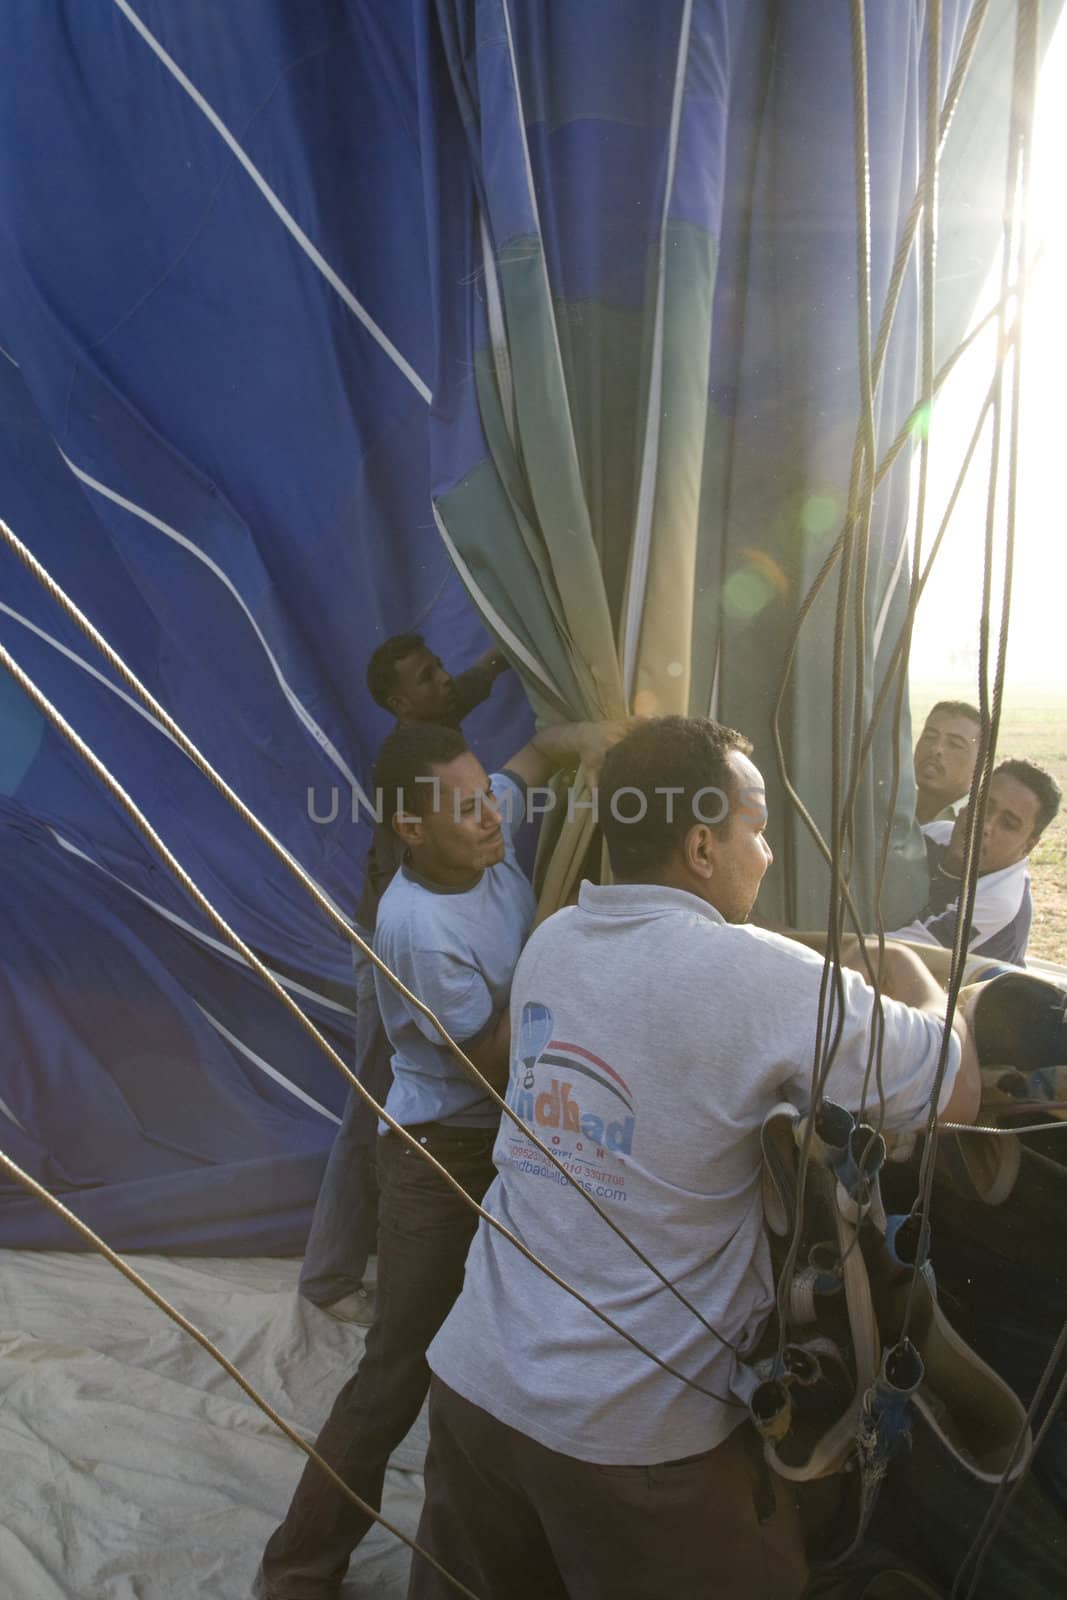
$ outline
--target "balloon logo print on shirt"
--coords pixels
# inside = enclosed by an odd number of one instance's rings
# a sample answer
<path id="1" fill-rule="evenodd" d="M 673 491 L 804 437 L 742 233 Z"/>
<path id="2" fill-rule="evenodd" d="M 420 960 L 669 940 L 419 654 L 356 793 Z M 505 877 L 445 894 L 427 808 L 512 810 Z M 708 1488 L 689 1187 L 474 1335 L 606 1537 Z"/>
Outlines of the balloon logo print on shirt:
<path id="1" fill-rule="evenodd" d="M 519 1055 L 524 1067 L 523 1088 L 528 1090 L 534 1087 L 534 1068 L 538 1058 L 547 1046 L 551 1038 L 553 1029 L 553 1016 L 549 1008 L 539 1003 L 529 1002 L 524 1005 L 520 1024 Z"/>

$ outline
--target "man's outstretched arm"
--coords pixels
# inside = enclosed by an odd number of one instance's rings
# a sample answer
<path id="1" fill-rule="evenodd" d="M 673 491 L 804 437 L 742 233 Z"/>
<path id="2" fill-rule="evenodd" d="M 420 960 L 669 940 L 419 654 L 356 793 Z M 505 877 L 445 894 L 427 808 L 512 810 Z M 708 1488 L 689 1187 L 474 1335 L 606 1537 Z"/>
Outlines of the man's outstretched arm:
<path id="1" fill-rule="evenodd" d="M 626 720 L 566 723 L 551 725 L 539 731 L 529 743 L 504 763 L 505 767 L 516 774 L 530 787 L 542 784 L 557 771 L 568 766 L 584 765 L 590 777 L 595 778 L 609 749 L 623 737 L 632 724 Z"/>
<path id="2" fill-rule="evenodd" d="M 886 997 L 927 1013 L 943 1023 L 946 1014 L 947 996 L 931 975 L 919 956 L 912 951 L 891 943 L 884 948 L 881 991 Z M 953 1020 L 953 1029 L 960 1041 L 961 1059 L 950 1097 L 938 1114 L 938 1121 L 972 1124 L 976 1121 L 981 1100 L 981 1081 L 977 1054 L 971 1033 L 963 1017 L 957 1012 Z M 857 940 L 841 965 L 853 968 L 867 980 L 867 970 Z M 868 940 L 867 947 L 872 966 L 877 966 L 877 941 Z"/>
<path id="3" fill-rule="evenodd" d="M 453 689 L 455 694 L 457 719 L 461 721 L 488 698 L 496 678 L 509 669 L 509 664 L 501 652 L 494 647 L 483 653 L 474 664 L 453 678 Z"/>

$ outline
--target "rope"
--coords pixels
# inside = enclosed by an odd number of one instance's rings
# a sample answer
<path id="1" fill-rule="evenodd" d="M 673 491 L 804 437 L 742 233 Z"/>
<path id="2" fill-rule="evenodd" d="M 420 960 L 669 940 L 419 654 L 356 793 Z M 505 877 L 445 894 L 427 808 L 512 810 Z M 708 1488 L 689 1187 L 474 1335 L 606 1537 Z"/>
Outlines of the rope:
<path id="1" fill-rule="evenodd" d="M 639 1352 L 686 1385 L 721 1404 L 736 1407 L 741 1403 L 717 1394 L 657 1356 L 536 1256 L 529 1246 L 468 1194 L 459 1181 L 373 1098 L 307 1015 L 204 895 L 117 780 L 1 643 L 0 661 L 38 709 L 67 740 L 112 795 L 208 920 L 227 939 L 387 1126 L 426 1161 L 462 1200 L 524 1256 L 531 1264 Z M 418 1001 L 419 1009 L 432 1018 L 433 1014 Z M 409 993 L 399 980 L 394 980 L 403 994 Z"/>
<path id="2" fill-rule="evenodd" d="M 1051 1380 L 1052 1374 L 1067 1348 L 1067 1322 L 1065 1320 L 1041 1377 L 1006 1469 L 976 1534 L 959 1567 L 950 1594 L 950 1600 L 955 1600 L 967 1566 L 973 1561 L 974 1569 L 964 1600 L 971 1600 L 980 1577 L 985 1559 L 1002 1522 L 1026 1476 L 1028 1468 L 1056 1417 L 1060 1406 L 1067 1397 L 1067 1370 L 1063 1375 L 1040 1428 L 1035 1436 L 1027 1467 L 1009 1487 L 1008 1475 L 1017 1460 L 1024 1445 L 1027 1431 L 1031 1426 Z"/>
<path id="3" fill-rule="evenodd" d="M 1027 259 L 1024 225 L 1020 223 L 1016 255 L 1006 229 L 1001 292 L 995 311 L 999 333 L 995 372 L 929 557 L 922 557 L 929 465 L 929 427 L 921 433 L 918 495 L 909 598 L 902 627 L 864 732 L 866 586 L 871 494 L 903 449 L 920 414 L 929 419 L 934 396 L 960 356 L 992 319 L 988 315 L 958 347 L 940 373 L 933 373 L 938 156 L 986 10 L 984 3 L 975 7 L 942 115 L 938 116 L 941 22 L 940 0 L 931 0 L 926 45 L 926 143 L 921 206 L 916 198 L 897 256 L 873 365 L 877 384 L 918 215 L 923 216 L 921 398 L 876 472 L 868 470 L 875 457 L 869 309 L 869 160 L 866 139 L 866 54 L 862 0 L 852 0 L 853 80 L 856 138 L 857 281 L 861 407 L 844 525 L 800 608 L 790 640 L 773 719 L 775 747 L 784 788 L 829 863 L 831 879 L 827 945 L 813 1065 L 812 1111 L 816 1110 L 840 1033 L 830 1037 L 835 1000 L 840 999 L 840 935 L 845 905 L 855 918 L 849 890 L 855 800 L 878 722 L 894 687 L 891 790 L 876 879 L 878 999 L 884 947 L 882 900 L 899 776 L 907 661 L 917 608 L 992 408 L 994 413 L 994 468 L 996 464 L 1005 363 L 1014 355 L 1009 467 L 1009 505 L 1002 608 L 992 709 L 987 695 L 989 619 L 996 473 L 992 472 L 986 533 L 982 618 L 983 745 L 972 788 L 965 879 L 952 964 L 947 1014 L 931 1097 L 919 1201 L 921 1265 L 929 1249 L 928 1213 L 933 1183 L 932 1145 L 936 1139 L 936 1110 L 947 1064 L 952 1022 L 963 973 L 978 874 L 977 836 L 986 801 L 1001 713 L 1010 609 L 1018 456 L 1022 267 Z M 841 562 L 834 639 L 831 732 L 831 829 L 828 847 L 789 778 L 781 733 L 781 715 L 803 625 L 837 562 Z M 854 587 L 855 672 L 850 781 L 843 805 L 840 790 L 843 756 L 843 644 L 849 588 Z M 1017 64 L 1012 151 L 1016 159 L 1013 214 L 1025 218 L 1026 132 L 1020 116 L 1019 69 Z M 886 1113 L 882 1074 L 883 1020 L 880 1007 L 872 1026 L 861 1113 L 865 1107 L 873 1065 L 879 1098 L 878 1131 Z M 796 1225 L 779 1287 L 793 1280 L 814 1113 L 800 1154 Z M 918 1265 L 905 1309 L 903 1338 L 909 1330 Z M 1011 298 L 1021 300 L 1010 329 L 1006 315 Z M 978 1562 L 997 1528 L 994 1515 Z M 1020 263 L 1014 287 L 1009 279 L 1012 261 Z M 1054 1368 L 1054 1355 L 1042 1380 L 1042 1393 Z M 779 1360 L 787 1335 L 779 1328 Z M 959 1132 L 988 1131 L 960 1125 Z"/>
<path id="4" fill-rule="evenodd" d="M 979 645 L 979 689 L 983 728 L 970 798 L 959 909 L 948 986 L 948 1016 L 953 1016 L 963 975 L 977 885 L 979 858 L 978 839 L 986 807 L 1001 716 L 1009 625 L 1015 537 L 1015 504 L 1018 468 L 1021 362 L 1024 309 L 1021 295 L 1016 310 L 1009 438 L 1008 500 L 1004 547 L 1003 589 L 997 655 L 991 703 L 987 684 L 994 535 L 999 466 L 1004 367 L 1009 352 L 1006 310 L 1014 267 L 1026 260 L 1026 212 L 1029 196 L 1029 130 L 1037 68 L 1037 10 L 1030 0 L 1020 0 L 1017 16 L 1008 160 L 1005 178 L 1000 309 L 998 324 L 998 362 L 993 403 L 993 436 L 986 521 L 982 612 Z M 947 1064 L 948 1040 L 947 1029 L 937 1066 L 920 1169 L 920 1190 L 912 1213 L 921 1219 L 914 1272 L 905 1305 L 901 1337 L 908 1337 L 918 1277 L 929 1252 L 929 1221 L 938 1137 L 936 1109 Z"/>
<path id="5" fill-rule="evenodd" d="M 0 518 L 0 535 L 67 617 L 76 624 L 122 680 L 159 721 L 191 761 L 233 807 L 274 856 L 282 862 L 338 930 L 365 955 L 402 996 L 435 1028 L 443 1042 L 467 1073 L 532 1144 L 670 1293 L 730 1352 L 738 1357 L 738 1348 L 717 1331 L 687 1296 L 662 1272 L 567 1169 L 559 1158 L 529 1127 L 470 1060 L 431 1009 L 424 1004 L 381 959 L 299 863 L 241 799 L 138 677 L 12 529 Z M 393 1123 L 345 1067 L 345 1074 L 366 1100 L 393 1127 Z"/>
<path id="6" fill-rule="evenodd" d="M 872 353 L 870 287 L 870 168 L 867 135 L 867 63 L 863 0 L 851 0 L 856 161 L 861 413 L 853 459 L 846 522 L 799 612 L 772 721 L 784 789 L 829 862 L 831 879 L 828 933 L 812 1072 L 813 1108 L 817 1105 L 841 1040 L 845 1010 L 840 944 L 846 908 L 857 932 L 861 932 L 850 890 L 856 796 L 878 721 L 895 685 L 892 796 L 897 795 L 906 662 L 917 607 L 990 410 L 994 420 L 994 450 L 987 509 L 980 664 L 983 740 L 972 789 L 959 926 L 953 951 L 948 1014 L 931 1102 L 918 1211 L 923 1220 L 920 1261 L 928 1243 L 927 1213 L 932 1192 L 937 1100 L 947 1063 L 952 1015 L 961 982 L 978 873 L 977 831 L 988 791 L 1002 702 L 1010 610 L 1018 457 L 1021 303 L 1013 329 L 1006 327 L 1012 245 L 1025 262 L 1025 197 L 1029 153 L 1021 115 L 1024 41 L 1036 65 L 1036 3 L 1020 0 L 1012 125 L 1016 206 L 1022 194 L 1021 219 L 1016 228 L 1006 213 L 1002 295 L 992 314 L 1000 322 L 996 374 L 944 518 L 925 566 L 922 557 L 929 451 L 926 435 L 920 441 L 919 487 L 909 601 L 902 630 L 865 730 L 866 600 L 873 496 L 954 364 L 989 319 L 964 340 L 937 375 L 933 369 L 938 158 L 988 9 L 988 0 L 976 0 L 940 115 L 938 109 L 941 32 L 940 0 L 931 0 L 927 37 L 927 127 L 925 171 L 898 248 L 876 344 Z M 803 623 L 837 561 L 841 561 L 834 633 L 830 837 L 829 847 L 788 779 L 779 718 Z M 189 756 L 311 893 L 325 913 L 429 1022 L 471 1076 L 636 1255 L 726 1348 L 738 1353 L 637 1247 L 477 1071 L 430 1010 L 386 967 L 276 839 L 259 823 L 5 525 L 0 523 L 6 541 L 165 726 Z M 546 1275 L 664 1370 L 721 1403 L 730 1404 L 653 1355 L 532 1254 L 520 1240 L 475 1202 L 446 1170 L 375 1102 L 314 1026 L 201 894 L 119 785 L 1 645 L 0 661 L 109 788 L 202 911 L 301 1022 L 368 1103 L 485 1219 Z M 882 462 L 876 466 L 874 400 L 920 216 L 922 220 L 922 396 Z M 353 1500 L 422 1555 L 463 1595 L 471 1592 L 365 1503 L 279 1418 L 215 1347 L 74 1216 L 0 1152 L 0 1163 L 66 1218 L 111 1262 L 209 1351 L 271 1419 L 329 1474 Z M 1004 591 L 992 696 L 988 684 L 994 514 L 1002 420 L 1004 364 L 1014 354 L 1009 437 L 1008 531 L 1004 563 Z M 861 948 L 875 987 L 876 1007 L 863 1098 L 873 1069 L 879 1096 L 879 1128 L 886 1113 L 880 1066 L 884 1036 L 880 987 L 884 942 L 881 906 L 893 808 L 891 800 L 877 877 L 878 971 Z M 996 1526 L 996 1498 L 971 1552 L 977 1563 L 970 1594 Z M 794 1267 L 813 1116 L 800 1155 L 797 1224 L 789 1258 Z M 856 676 L 848 720 L 843 668 L 851 618 Z M 953 1131 L 1006 1135 L 1026 1131 L 942 1124 Z M 1066 1324 L 1031 1410 L 1033 1415 L 1067 1335 Z M 1002 1515 L 1019 1485 L 1004 1495 L 1006 1477 L 998 1490 Z M 852 738 L 846 748 L 846 721 L 851 720 Z M 904 1322 L 905 1336 L 911 1312 L 910 1296 Z M 1038 1124 L 1038 1131 L 1067 1124 Z M 1067 1390 L 1065 1376 L 1055 1404 Z"/>
<path id="7" fill-rule="evenodd" d="M 989 1126 L 977 1124 L 960 1124 L 953 1122 L 941 1121 L 939 1125 L 943 1132 L 948 1132 L 1003 1137 L 1052 1132 L 1067 1132 L 1067 1121 L 1057 1120 L 1021 1126 Z M 1049 1102 L 1049 1110 L 1067 1109 L 1067 1102 Z"/>
<path id="8" fill-rule="evenodd" d="M 802 822 L 827 866 L 831 863 L 831 849 L 792 781 L 785 753 L 782 731 L 782 714 L 801 634 L 811 610 L 840 557 L 847 528 L 847 519 L 799 607 L 786 649 L 782 676 L 771 720 L 772 738 L 780 780 L 790 804 Z M 922 403 L 918 400 L 880 463 L 875 475 L 875 491 L 879 488 L 903 448 L 912 438 L 915 423 L 922 413 Z M 998 301 L 956 348 L 939 370 L 934 384 L 935 394 L 939 391 L 962 355 L 999 315 L 1002 304 Z M 864 759 L 869 752 L 876 722 L 884 708 L 889 686 L 888 675 L 881 686 L 875 712 L 865 737 Z M 863 934 L 861 919 L 846 886 L 846 903 L 854 932 Z M 924 570 L 922 582 L 924 588 L 933 564 L 933 557 L 950 520 L 947 513 L 939 537 Z M 958 479 L 952 502 L 953 507 L 963 480 Z M 898 638 L 894 659 L 900 660 L 901 642 Z M 1032 271 L 1042 253 L 1038 251 L 1030 265 Z M 912 601 L 917 606 L 917 594 Z"/>
<path id="9" fill-rule="evenodd" d="M 282 1433 L 325 1473 L 346 1498 L 403 1542 L 417 1555 L 428 1562 L 465 1600 L 479 1600 L 478 1596 L 451 1574 L 424 1548 L 361 1498 L 329 1464 L 270 1404 L 203 1331 L 187 1318 L 88 1226 L 0 1149 L 0 1164 L 25 1188 L 68 1224 L 98 1253 L 189 1336 L 196 1341 Z"/>
<path id="10" fill-rule="evenodd" d="M 870 268 L 870 192 L 866 36 L 863 0 L 851 0 L 852 75 L 855 149 L 855 200 L 857 231 L 857 301 L 860 372 L 861 419 L 853 455 L 846 520 L 842 535 L 841 562 L 834 630 L 831 708 L 831 810 L 830 887 L 825 955 L 819 995 L 810 1100 L 813 1115 L 808 1117 L 800 1149 L 794 1226 L 778 1285 L 779 1319 L 777 1362 L 781 1363 L 788 1337 L 788 1289 L 794 1279 L 802 1234 L 807 1177 L 818 1107 L 826 1077 L 831 1070 L 844 1028 L 846 1007 L 840 945 L 849 875 L 843 865 L 846 841 L 851 849 L 851 832 L 842 803 L 844 741 L 843 668 L 850 592 L 856 563 L 854 724 L 858 730 L 862 707 L 865 643 L 864 610 L 876 450 L 873 404 L 874 384 L 871 344 Z M 876 1007 L 881 1008 L 880 987 L 875 983 Z"/>
<path id="11" fill-rule="evenodd" d="M 915 530 L 913 537 L 910 595 L 915 597 L 920 574 L 928 488 L 930 421 L 932 417 L 935 376 L 935 309 L 938 173 L 940 142 L 940 71 L 942 40 L 942 0 L 930 0 L 927 16 L 925 158 L 922 180 L 921 345 L 921 407 L 927 423 L 920 433 L 920 463 Z M 885 934 L 882 903 L 900 775 L 900 736 L 902 728 L 906 673 L 899 671 L 891 747 L 891 778 L 874 892 L 880 975 L 882 970 Z M 886 1117 L 883 1071 L 884 1018 L 881 1010 L 879 986 L 878 1031 L 872 1041 L 861 1101 L 861 1113 L 865 1111 L 871 1073 L 873 1067 L 879 1103 L 875 1129 L 881 1135 Z M 855 736 L 855 770 L 847 804 L 853 807 L 869 747 L 858 714 Z M 917 599 L 907 607 L 899 641 L 902 660 L 909 656 Z M 951 1025 L 951 1012 L 944 1021 L 946 1038 Z"/>

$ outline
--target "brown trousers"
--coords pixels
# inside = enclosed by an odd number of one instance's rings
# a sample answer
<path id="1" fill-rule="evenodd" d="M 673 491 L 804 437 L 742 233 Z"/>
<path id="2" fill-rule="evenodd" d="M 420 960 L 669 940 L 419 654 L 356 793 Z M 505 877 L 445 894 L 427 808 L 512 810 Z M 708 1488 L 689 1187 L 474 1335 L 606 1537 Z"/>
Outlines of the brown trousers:
<path id="1" fill-rule="evenodd" d="M 796 1600 L 805 1587 L 807 1571 L 802 1530 L 791 1486 L 768 1473 L 756 1434 L 747 1420 L 714 1450 L 686 1459 L 650 1466 L 595 1465 L 550 1450 L 457 1395 L 435 1377 L 430 1394 L 431 1437 L 425 1472 L 426 1499 L 416 1540 L 482 1600 Z M 414 1556 L 407 1600 L 454 1600 L 456 1591 L 419 1555 Z"/>

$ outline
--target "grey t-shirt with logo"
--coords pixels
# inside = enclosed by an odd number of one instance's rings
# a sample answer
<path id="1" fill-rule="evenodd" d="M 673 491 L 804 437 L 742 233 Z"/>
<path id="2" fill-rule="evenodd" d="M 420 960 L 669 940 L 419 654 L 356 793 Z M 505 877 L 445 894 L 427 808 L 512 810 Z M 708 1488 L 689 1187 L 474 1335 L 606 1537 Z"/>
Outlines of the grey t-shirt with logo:
<path id="1" fill-rule="evenodd" d="M 731 926 L 697 896 L 660 886 L 583 886 L 578 905 L 557 913 L 536 931 L 519 960 L 512 986 L 509 1103 L 636 1243 L 739 1350 L 756 1337 L 773 1303 L 773 1283 L 762 1214 L 759 1131 L 765 1115 L 783 1099 L 803 1107 L 809 1095 L 822 959 L 794 942 L 749 926 Z M 603 1464 L 651 1464 L 706 1451 L 723 1440 L 744 1417 L 753 1377 L 649 1271 L 506 1117 L 493 1152 L 498 1174 L 484 1204 L 544 1261 L 662 1359 L 737 1405 L 721 1405 L 664 1372 L 549 1280 L 483 1221 L 472 1244 L 462 1294 L 429 1351 L 430 1366 L 453 1390 L 554 1451 Z M 886 1000 L 884 1061 L 887 1130 L 922 1122 L 934 1080 L 943 1026 L 934 1017 Z M 825 1094 L 854 1110 L 861 1101 L 874 994 L 856 973 L 845 972 L 848 1017 Z M 953 1037 L 941 1103 L 947 1099 L 959 1065 L 959 1044 Z"/>

